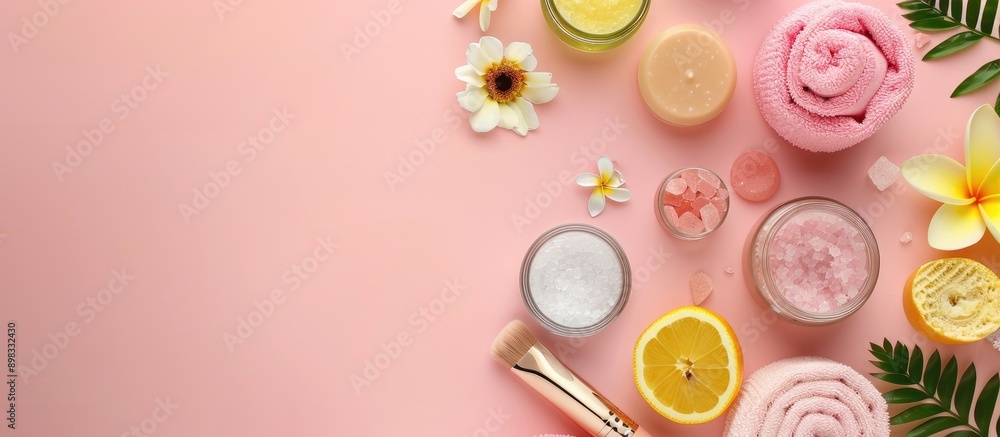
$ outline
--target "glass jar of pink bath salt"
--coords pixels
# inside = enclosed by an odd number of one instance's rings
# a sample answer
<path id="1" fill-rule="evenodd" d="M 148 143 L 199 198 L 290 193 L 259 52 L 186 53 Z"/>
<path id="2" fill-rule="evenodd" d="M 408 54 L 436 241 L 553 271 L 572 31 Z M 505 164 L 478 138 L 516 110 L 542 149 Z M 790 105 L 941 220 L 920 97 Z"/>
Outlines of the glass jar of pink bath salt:
<path id="1" fill-rule="evenodd" d="M 678 238 L 685 240 L 696 240 L 704 238 L 716 231 L 726 219 L 730 206 L 729 189 L 718 175 L 707 169 L 695 167 L 689 167 L 675 171 L 664 179 L 654 197 L 654 207 L 657 218 L 663 228 Z"/>
<path id="2" fill-rule="evenodd" d="M 876 240 L 869 226 L 854 210 L 839 202 L 821 197 L 803 197 L 780 205 L 763 217 L 748 238 L 745 249 L 744 272 L 751 292 L 757 295 L 764 304 L 779 315 L 795 323 L 812 326 L 829 324 L 847 317 L 861 308 L 873 292 L 879 273 L 879 253 Z"/>

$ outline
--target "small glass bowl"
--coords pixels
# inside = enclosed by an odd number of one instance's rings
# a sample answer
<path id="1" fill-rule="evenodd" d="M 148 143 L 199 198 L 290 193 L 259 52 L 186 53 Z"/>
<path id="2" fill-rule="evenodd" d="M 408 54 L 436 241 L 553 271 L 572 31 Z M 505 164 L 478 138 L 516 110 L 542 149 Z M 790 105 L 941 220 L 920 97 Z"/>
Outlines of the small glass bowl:
<path id="1" fill-rule="evenodd" d="M 623 27 L 613 32 L 605 34 L 599 34 L 589 33 L 573 26 L 559 11 L 554 0 L 541 0 L 541 6 L 544 17 L 550 29 L 555 33 L 558 38 L 568 45 L 579 50 L 589 52 L 600 52 L 612 49 L 622 44 L 635 34 L 647 16 L 651 0 L 640 0 L 640 4 L 635 16 Z"/>
<path id="2" fill-rule="evenodd" d="M 697 240 L 702 239 L 710 235 L 722 226 L 726 219 L 730 208 L 730 198 L 728 188 L 723 180 L 715 173 L 710 170 L 698 167 L 687 167 L 678 170 L 670 174 L 662 181 L 657 190 L 654 197 L 654 210 L 657 218 L 662 227 L 676 237 L 683 240 Z M 720 213 L 720 219 L 717 225 L 700 233 L 689 233 L 677 228 L 670 221 L 665 210 L 664 195 L 666 192 L 667 185 L 671 180 L 679 177 L 683 173 L 690 170 L 706 172 L 719 181 L 718 192 L 725 192 L 725 197 L 719 200 L 725 205 L 725 211 Z"/>
<path id="3" fill-rule="evenodd" d="M 615 239 L 601 229 L 585 224 L 567 224 L 555 227 L 545 232 L 535 240 L 526 253 L 520 268 L 520 278 L 521 296 L 528 311 L 539 323 L 552 333 L 567 337 L 586 337 L 601 331 L 617 319 L 623 310 L 630 296 L 631 284 L 631 273 L 629 261 L 623 249 Z M 598 238 L 608 245 L 617 258 L 622 277 L 621 291 L 615 303 L 606 315 L 592 325 L 580 327 L 564 325 L 547 316 L 536 303 L 531 288 L 530 275 L 534 259 L 540 250 L 551 240 L 560 235 L 574 232 L 580 232 L 589 234 Z"/>
<path id="4" fill-rule="evenodd" d="M 869 226 L 859 214 L 848 206 L 834 200 L 822 197 L 804 197 L 789 201 L 775 208 L 761 219 L 749 235 L 745 246 L 744 267 L 745 279 L 752 294 L 758 297 L 763 305 L 785 319 L 797 324 L 808 326 L 818 326 L 830 324 L 846 318 L 862 307 L 872 294 L 878 278 L 880 262 L 878 246 L 874 235 Z M 793 304 L 781 291 L 772 274 L 769 260 L 771 246 L 780 230 L 792 219 L 802 214 L 813 212 L 825 213 L 838 217 L 856 230 L 864 243 L 866 259 L 865 268 L 867 276 L 855 296 L 838 308 L 823 312 L 813 312 L 802 309 Z"/>

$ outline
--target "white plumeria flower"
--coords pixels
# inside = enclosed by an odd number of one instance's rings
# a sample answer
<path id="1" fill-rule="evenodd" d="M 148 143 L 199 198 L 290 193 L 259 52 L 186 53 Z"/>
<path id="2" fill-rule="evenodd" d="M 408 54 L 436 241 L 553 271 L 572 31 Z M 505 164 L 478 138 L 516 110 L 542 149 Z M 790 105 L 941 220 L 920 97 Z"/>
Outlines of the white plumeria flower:
<path id="1" fill-rule="evenodd" d="M 497 127 L 513 130 L 523 136 L 529 131 L 538 128 L 539 123 L 533 104 L 542 104 L 551 101 L 559 91 L 558 86 L 551 83 L 552 73 L 532 72 L 537 64 L 530 45 L 522 42 L 511 43 L 505 50 L 501 41 L 494 37 L 484 36 L 479 42 L 470 44 L 466 53 L 467 64 L 459 67 L 455 71 L 456 77 L 467 83 L 465 91 L 457 93 L 458 103 L 465 109 L 471 112 L 470 124 L 475 132 L 488 132 Z"/>
<path id="2" fill-rule="evenodd" d="M 625 182 L 621 173 L 613 168 L 613 164 L 611 159 L 605 155 L 601 155 L 598 159 L 597 163 L 598 165 L 599 175 L 588 173 L 582 173 L 576 176 L 576 183 L 585 187 L 595 187 L 588 203 L 588 208 L 592 217 L 595 217 L 603 211 L 606 203 L 605 198 L 618 202 L 623 202 L 627 201 L 631 198 L 631 194 L 629 190 L 621 187 Z"/>
<path id="3" fill-rule="evenodd" d="M 490 14 L 497 9 L 498 0 L 466 0 L 452 12 L 456 17 L 461 18 L 468 14 L 477 4 L 480 4 L 480 22 L 481 30 L 485 32 L 488 28 L 490 24 Z"/>

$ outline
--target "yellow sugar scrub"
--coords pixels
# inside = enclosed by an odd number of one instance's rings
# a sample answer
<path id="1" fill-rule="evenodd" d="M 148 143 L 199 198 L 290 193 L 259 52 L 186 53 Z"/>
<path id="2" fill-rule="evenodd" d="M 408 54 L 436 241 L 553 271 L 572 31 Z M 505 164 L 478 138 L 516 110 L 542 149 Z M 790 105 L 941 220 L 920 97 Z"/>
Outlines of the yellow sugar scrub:
<path id="1" fill-rule="evenodd" d="M 562 41 L 577 49 L 594 52 L 609 50 L 623 43 L 637 31 L 646 17 L 651 0 L 541 0 L 543 14 L 550 28 Z"/>
<path id="2" fill-rule="evenodd" d="M 933 341 L 948 344 L 961 344 L 981 340 L 1000 328 L 1000 278 L 981 263 L 965 258 L 948 258 L 927 263 L 915 271 L 906 283 L 903 293 L 904 312 L 913 327 Z"/>
<path id="3" fill-rule="evenodd" d="M 633 20 L 639 11 L 641 4 L 640 0 L 554 0 L 553 2 L 560 15 L 573 27 L 587 33 L 600 35 L 613 33 L 622 29 Z"/>

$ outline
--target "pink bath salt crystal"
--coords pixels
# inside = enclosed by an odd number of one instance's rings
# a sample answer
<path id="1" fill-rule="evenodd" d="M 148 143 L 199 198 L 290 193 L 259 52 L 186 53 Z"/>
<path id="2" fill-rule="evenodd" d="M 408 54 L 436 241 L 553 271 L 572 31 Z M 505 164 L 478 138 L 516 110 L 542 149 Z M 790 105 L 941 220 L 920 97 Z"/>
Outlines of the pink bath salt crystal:
<path id="1" fill-rule="evenodd" d="M 695 305 L 699 305 L 707 299 L 714 289 L 713 280 L 706 272 L 698 272 L 690 277 L 689 286 L 692 296 Z"/>
<path id="2" fill-rule="evenodd" d="M 987 337 L 987 341 L 991 343 L 993 347 L 1000 351 L 1000 330 L 999 330 L 991 334 Z"/>
<path id="3" fill-rule="evenodd" d="M 666 192 L 676 195 L 680 195 L 684 193 L 687 189 L 688 185 L 686 181 L 682 178 L 674 178 L 669 181 L 666 185 Z"/>
<path id="4" fill-rule="evenodd" d="M 921 33 L 918 32 L 915 36 L 915 44 L 917 48 L 921 48 L 930 42 L 930 38 L 927 34 Z"/>
<path id="5" fill-rule="evenodd" d="M 713 230 L 718 227 L 721 222 L 721 217 L 717 208 L 713 204 L 709 203 L 700 209 L 700 216 L 705 226 L 706 230 Z"/>
<path id="6" fill-rule="evenodd" d="M 777 191 L 780 181 L 780 175 L 775 161 L 768 154 L 758 151 L 750 151 L 739 156 L 733 164 L 730 174 L 731 185 L 738 195 L 749 201 L 762 201 L 768 199 Z"/>
<path id="7" fill-rule="evenodd" d="M 720 199 L 726 199 L 729 197 L 729 193 L 727 189 L 723 188 L 720 188 L 717 192 L 716 197 Z"/>
<path id="8" fill-rule="evenodd" d="M 727 266 L 724 268 L 724 272 L 728 274 L 734 274 L 735 272 L 735 268 L 731 266 Z"/>
<path id="9" fill-rule="evenodd" d="M 911 232 L 907 231 L 906 231 L 901 235 L 900 239 L 900 242 L 904 244 L 911 242 L 913 237 Z"/>
<path id="10" fill-rule="evenodd" d="M 681 232 L 686 234 L 697 235 L 705 232 L 705 227 L 703 222 L 692 212 L 685 212 L 680 215 L 675 226 Z"/>
<path id="11" fill-rule="evenodd" d="M 707 205 L 711 204 L 711 200 L 709 198 L 699 194 L 695 200 L 691 202 L 691 210 L 700 216 L 701 209 Z"/>
<path id="12" fill-rule="evenodd" d="M 837 310 L 853 301 L 868 278 L 866 244 L 859 230 L 840 216 L 824 211 L 807 211 L 792 217 L 776 231 L 768 251 L 767 263 L 773 280 L 780 293 L 794 306 L 806 312 L 823 313 Z"/>
<path id="13" fill-rule="evenodd" d="M 895 183 L 898 179 L 900 175 L 900 168 L 888 160 L 885 156 L 881 156 L 870 168 L 868 171 L 869 178 L 879 191 L 883 191 Z"/>

